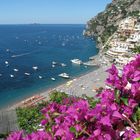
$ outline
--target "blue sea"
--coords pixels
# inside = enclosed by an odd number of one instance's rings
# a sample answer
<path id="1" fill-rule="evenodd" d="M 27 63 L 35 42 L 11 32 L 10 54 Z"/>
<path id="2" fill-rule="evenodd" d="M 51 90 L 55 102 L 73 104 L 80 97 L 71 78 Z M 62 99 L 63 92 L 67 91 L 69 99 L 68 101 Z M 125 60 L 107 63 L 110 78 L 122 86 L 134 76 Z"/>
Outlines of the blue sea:
<path id="1" fill-rule="evenodd" d="M 67 81 L 67 80 L 57 76 L 61 73 L 65 72 L 69 74 L 71 78 L 75 77 L 96 69 L 96 67 L 89 67 L 74 65 L 69 61 L 72 59 L 77 58 L 83 61 L 87 61 L 89 57 L 97 54 L 98 50 L 96 47 L 96 43 L 95 41 L 85 37 L 82 35 L 85 25 L 50 25 L 32 24 L 27 25 L 0 25 L 0 108 L 7 107 L 13 104 L 18 101 L 20 101 L 25 98 L 29 97 L 34 94 L 54 87 Z M 57 66 L 53 66 L 52 63 L 53 61 L 57 62 Z M 65 67 L 61 67 L 61 63 L 68 65 Z M 35 70 L 32 68 L 37 66 L 39 70 Z M 52 77 L 56 79 L 54 82 L 51 78 Z M 29 75 L 24 74 L 28 73 Z"/>

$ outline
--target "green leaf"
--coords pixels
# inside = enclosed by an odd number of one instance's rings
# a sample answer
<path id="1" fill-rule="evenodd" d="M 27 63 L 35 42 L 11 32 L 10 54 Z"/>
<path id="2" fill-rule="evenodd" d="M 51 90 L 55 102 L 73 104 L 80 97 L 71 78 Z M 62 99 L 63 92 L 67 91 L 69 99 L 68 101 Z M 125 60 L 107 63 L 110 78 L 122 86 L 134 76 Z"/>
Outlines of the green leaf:
<path id="1" fill-rule="evenodd" d="M 128 105 L 128 98 L 122 97 L 121 98 L 121 99 L 125 105 Z"/>
<path id="2" fill-rule="evenodd" d="M 135 115 L 134 113 L 132 117 L 135 122 L 137 122 L 137 114 L 135 112 Z"/>
<path id="3" fill-rule="evenodd" d="M 139 138 L 135 138 L 134 140 L 140 140 L 140 136 Z"/>
<path id="4" fill-rule="evenodd" d="M 74 127 L 70 127 L 70 131 L 76 134 L 76 128 Z"/>
<path id="5" fill-rule="evenodd" d="M 117 103 L 120 103 L 120 98 L 119 100 L 120 92 L 119 94 L 120 91 L 119 90 L 115 90 L 115 98 Z"/>

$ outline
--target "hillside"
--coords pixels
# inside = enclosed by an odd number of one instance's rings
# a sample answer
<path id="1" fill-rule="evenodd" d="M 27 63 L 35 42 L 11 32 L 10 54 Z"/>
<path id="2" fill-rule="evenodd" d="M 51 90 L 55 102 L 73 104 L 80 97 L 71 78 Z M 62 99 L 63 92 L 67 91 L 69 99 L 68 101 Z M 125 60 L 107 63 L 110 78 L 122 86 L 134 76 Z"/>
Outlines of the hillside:
<path id="1" fill-rule="evenodd" d="M 113 0 L 112 3 L 108 4 L 103 12 L 100 13 L 96 16 L 87 22 L 86 31 L 85 29 L 84 35 L 91 37 L 95 37 L 97 39 L 98 47 L 104 46 L 103 45 L 108 39 L 117 29 L 119 22 L 123 19 L 129 16 L 133 16 L 138 17 L 140 16 L 139 11 L 140 13 L 140 1 L 138 0 Z"/>

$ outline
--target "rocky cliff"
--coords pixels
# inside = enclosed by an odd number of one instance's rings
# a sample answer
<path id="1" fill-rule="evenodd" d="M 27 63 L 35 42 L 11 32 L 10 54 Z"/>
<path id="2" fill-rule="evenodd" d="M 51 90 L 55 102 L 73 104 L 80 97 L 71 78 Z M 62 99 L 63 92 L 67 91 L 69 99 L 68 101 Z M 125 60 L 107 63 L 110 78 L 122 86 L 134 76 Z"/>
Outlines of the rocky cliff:
<path id="1" fill-rule="evenodd" d="M 108 39 L 117 29 L 118 23 L 123 19 L 129 16 L 140 16 L 140 0 L 112 0 L 112 3 L 108 4 L 103 12 L 100 13 L 96 16 L 87 22 L 86 31 L 85 29 L 84 35 L 91 37 L 95 37 L 97 40 L 98 46 L 101 47 Z"/>

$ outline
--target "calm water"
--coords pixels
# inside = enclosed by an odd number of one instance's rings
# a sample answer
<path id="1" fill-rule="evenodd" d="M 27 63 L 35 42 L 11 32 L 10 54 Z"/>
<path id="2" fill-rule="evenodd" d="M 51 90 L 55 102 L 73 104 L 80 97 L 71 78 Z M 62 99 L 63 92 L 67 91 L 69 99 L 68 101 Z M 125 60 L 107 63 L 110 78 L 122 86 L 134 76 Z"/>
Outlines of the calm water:
<path id="1" fill-rule="evenodd" d="M 83 37 L 82 33 L 85 25 L 0 25 L 0 108 L 8 106 L 18 100 L 21 100 L 26 97 L 33 95 L 33 94 L 57 85 L 66 81 L 66 80 L 57 75 L 64 72 L 70 74 L 71 78 L 95 69 L 94 67 L 88 67 L 72 65 L 70 61 L 71 59 L 78 58 L 83 61 L 87 61 L 89 57 L 95 55 L 98 51 L 95 46 L 96 45 L 94 41 Z M 64 67 L 58 65 L 52 68 L 52 61 L 55 61 L 59 63 L 64 63 L 68 66 Z M 35 71 L 32 67 L 34 66 L 38 66 L 38 70 Z M 57 80 L 55 81 L 50 80 L 53 76 Z M 23 73 L 30 73 L 29 77 Z M 42 79 L 39 79 L 39 76 L 42 76 Z M 18 71 L 14 71 L 14 69 L 18 69 Z"/>

